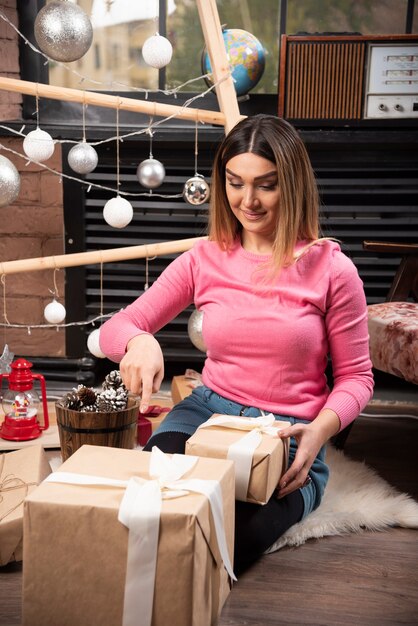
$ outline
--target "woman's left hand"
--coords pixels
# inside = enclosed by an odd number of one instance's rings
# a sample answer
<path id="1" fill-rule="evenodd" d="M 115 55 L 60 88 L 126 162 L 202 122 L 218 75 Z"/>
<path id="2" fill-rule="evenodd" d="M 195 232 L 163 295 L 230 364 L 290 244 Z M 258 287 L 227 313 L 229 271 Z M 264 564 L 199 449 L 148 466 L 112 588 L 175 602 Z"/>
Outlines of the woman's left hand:
<path id="1" fill-rule="evenodd" d="M 340 426 L 340 422 L 338 416 L 333 410 L 325 409 L 309 424 L 295 424 L 284 429 L 279 432 L 279 436 L 283 439 L 294 437 L 297 443 L 297 449 L 295 457 L 292 463 L 281 478 L 277 488 L 277 497 L 281 498 L 298 489 L 302 488 L 305 484 L 308 477 L 308 473 L 319 451 L 329 438 L 338 432 Z"/>

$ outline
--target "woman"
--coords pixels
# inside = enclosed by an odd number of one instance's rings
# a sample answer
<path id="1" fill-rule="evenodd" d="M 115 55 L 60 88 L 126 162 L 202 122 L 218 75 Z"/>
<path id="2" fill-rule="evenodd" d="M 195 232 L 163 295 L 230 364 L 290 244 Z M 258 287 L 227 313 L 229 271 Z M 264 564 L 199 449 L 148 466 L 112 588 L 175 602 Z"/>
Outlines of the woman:
<path id="1" fill-rule="evenodd" d="M 153 335 L 192 302 L 203 314 L 203 338 L 208 351 L 202 375 L 203 384 L 173 409 L 146 446 L 149 451 L 154 444 L 167 452 L 184 452 L 185 440 L 214 413 L 257 417 L 265 410 L 290 423 L 280 436 L 291 441 L 289 467 L 280 480 L 276 493 L 265 506 L 236 502 L 235 568 L 238 572 L 259 557 L 281 534 L 319 505 L 328 477 L 324 446 L 328 439 L 356 418 L 372 396 L 373 381 L 369 356 L 366 305 L 362 284 L 355 267 L 334 241 L 319 238 L 318 195 L 314 174 L 305 148 L 295 129 L 285 121 L 268 115 L 256 115 L 240 122 L 222 141 L 214 160 L 208 241 L 201 241 L 173 261 L 154 284 L 139 299 L 104 324 L 99 335 L 102 351 L 118 363 L 125 384 L 131 392 L 142 393 L 141 411 L 146 412 L 152 392 L 158 390 L 164 375 L 163 354 Z M 332 360 L 334 384 L 331 392 L 325 377 L 328 355 Z"/>

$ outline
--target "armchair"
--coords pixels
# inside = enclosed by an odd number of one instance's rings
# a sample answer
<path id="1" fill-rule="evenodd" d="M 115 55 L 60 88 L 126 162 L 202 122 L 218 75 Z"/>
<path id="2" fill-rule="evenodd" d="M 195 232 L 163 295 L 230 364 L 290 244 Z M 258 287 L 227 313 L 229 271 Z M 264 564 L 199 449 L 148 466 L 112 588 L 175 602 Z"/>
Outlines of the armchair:
<path id="1" fill-rule="evenodd" d="M 374 368 L 397 376 L 418 385 L 418 244 L 404 244 L 363 241 L 363 249 L 375 252 L 393 253 L 401 257 L 401 261 L 393 280 L 385 302 L 374 304 L 368 306 L 368 321 L 370 340 L 370 355 Z M 352 423 L 332 439 L 337 448 L 342 449 L 350 431 Z"/>

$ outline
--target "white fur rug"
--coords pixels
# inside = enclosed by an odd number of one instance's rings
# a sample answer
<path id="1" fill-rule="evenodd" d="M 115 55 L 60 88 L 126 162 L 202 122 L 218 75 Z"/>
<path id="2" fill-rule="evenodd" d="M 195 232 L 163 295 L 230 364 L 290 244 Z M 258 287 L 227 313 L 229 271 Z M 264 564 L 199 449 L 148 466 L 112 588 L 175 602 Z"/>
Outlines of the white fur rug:
<path id="1" fill-rule="evenodd" d="M 375 471 L 364 463 L 352 460 L 331 446 L 327 447 L 327 462 L 330 468 L 330 476 L 321 505 L 303 520 L 289 529 L 267 552 L 274 552 L 286 546 L 299 546 L 309 539 L 369 530 L 382 530 L 391 526 L 399 526 L 409 528 L 418 528 L 418 504 L 409 496 L 397 490 L 380 477 Z"/>

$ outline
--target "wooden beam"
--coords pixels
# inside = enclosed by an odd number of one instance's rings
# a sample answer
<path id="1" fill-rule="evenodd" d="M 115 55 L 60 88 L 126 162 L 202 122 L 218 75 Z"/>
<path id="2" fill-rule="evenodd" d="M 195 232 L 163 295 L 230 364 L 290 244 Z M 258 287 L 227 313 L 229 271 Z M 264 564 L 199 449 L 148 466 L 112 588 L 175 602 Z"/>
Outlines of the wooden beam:
<path id="1" fill-rule="evenodd" d="M 201 24 L 205 41 L 211 64 L 214 83 L 219 81 L 230 72 L 230 67 L 222 34 L 222 30 L 216 4 L 216 0 L 196 0 Z M 225 130 L 227 134 L 243 116 L 240 115 L 235 88 L 231 74 L 229 77 L 218 84 L 216 88 L 216 92 L 220 109 L 224 115 L 225 119 Z"/>
<path id="2" fill-rule="evenodd" d="M 0 262 L 0 275 L 14 274 L 16 273 L 38 271 L 48 269 L 58 269 L 85 265 L 105 263 L 136 259 L 180 253 L 190 249 L 198 241 L 208 237 L 197 237 L 187 239 L 127 247 L 61 255 L 17 260 L 4 262 Z"/>
<path id="3" fill-rule="evenodd" d="M 40 97 L 103 107 L 143 113 L 151 116 L 168 117 L 174 115 L 176 118 L 202 122 L 217 125 L 225 125 L 225 114 L 221 112 L 199 109 L 155 102 L 110 95 L 92 91 L 86 91 L 9 78 L 0 76 L 0 89 Z M 222 74 L 217 72 L 219 78 L 215 80 L 221 80 Z"/>

